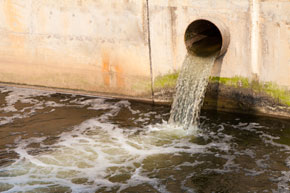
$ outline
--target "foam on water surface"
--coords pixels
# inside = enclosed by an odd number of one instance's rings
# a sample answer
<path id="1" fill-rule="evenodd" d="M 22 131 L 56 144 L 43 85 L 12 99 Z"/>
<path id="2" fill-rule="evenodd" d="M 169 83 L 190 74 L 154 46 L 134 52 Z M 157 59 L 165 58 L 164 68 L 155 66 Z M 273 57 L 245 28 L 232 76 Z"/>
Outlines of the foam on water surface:
<path id="1" fill-rule="evenodd" d="M 0 87 L 0 93 L 8 95 L 5 98 L 5 103 L 1 104 L 0 109 L 3 112 L 9 114 L 8 116 L 1 116 L 0 119 L 0 125 L 2 125 L 13 122 L 15 119 L 19 119 L 28 117 L 34 114 L 37 109 L 43 109 L 45 105 L 46 106 L 54 105 L 49 103 L 49 100 L 46 105 L 43 101 L 34 99 L 33 97 L 38 96 L 38 97 L 51 95 L 54 92 L 41 91 L 29 89 L 17 88 L 2 87 L 1 89 Z M 20 110 L 16 109 L 15 105 L 19 102 L 20 103 L 26 104 L 30 104 L 27 106 Z"/>
<path id="2" fill-rule="evenodd" d="M 26 94 L 20 94 L 19 90 L 10 88 L 3 88 L 2 99 L 7 102 L 1 106 L 3 118 L 10 113 L 19 113 L 19 117 L 10 122 L 0 126 L 0 136 L 10 136 L 15 126 L 23 127 L 23 133 L 14 133 L 15 139 L 0 148 L 0 160 L 11 159 L 0 164 L 0 191 L 9 192 L 142 192 L 146 190 L 150 192 L 241 192 L 246 189 L 251 192 L 264 191 L 281 192 L 289 190 L 290 150 L 287 142 L 290 138 L 290 123 L 284 122 L 263 120 L 247 119 L 228 114 L 224 116 L 220 114 L 216 115 L 206 114 L 201 116 L 202 128 L 196 134 L 181 127 L 172 126 L 165 121 L 169 116 L 169 108 L 142 104 L 138 104 L 124 100 L 114 100 L 110 99 L 58 94 L 32 91 L 26 90 Z M 43 127 L 47 130 L 53 130 L 53 134 L 41 134 L 27 136 L 26 129 L 42 130 L 37 127 Z M 18 111 L 12 112 L 6 112 L 5 107 L 13 106 Z M 65 122 L 61 132 L 55 129 Z M 29 110 L 21 111 L 26 107 L 25 103 L 31 105 Z M 277 130 L 272 130 L 271 126 L 275 122 Z M 14 152 L 17 156 L 9 158 L 10 154 Z M 36 109 L 33 113 L 26 115 L 32 109 Z M 17 101 L 21 100 L 20 104 L 11 101 Z M 35 122 L 41 122 L 35 126 Z M 31 124 L 33 128 L 26 126 Z"/>

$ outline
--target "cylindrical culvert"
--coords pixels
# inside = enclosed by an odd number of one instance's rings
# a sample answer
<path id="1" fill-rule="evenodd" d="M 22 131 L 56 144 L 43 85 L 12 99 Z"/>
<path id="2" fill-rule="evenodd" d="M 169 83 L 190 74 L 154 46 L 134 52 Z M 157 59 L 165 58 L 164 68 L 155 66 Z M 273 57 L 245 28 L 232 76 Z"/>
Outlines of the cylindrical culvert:
<path id="1" fill-rule="evenodd" d="M 185 33 L 185 41 L 186 47 L 189 53 L 197 55 L 197 56 L 206 57 L 210 56 L 214 54 L 218 56 L 224 55 L 228 47 L 230 40 L 230 36 L 229 32 L 227 28 L 223 23 L 219 21 L 215 21 L 204 19 L 199 19 L 194 21 L 188 26 L 188 27 Z"/>

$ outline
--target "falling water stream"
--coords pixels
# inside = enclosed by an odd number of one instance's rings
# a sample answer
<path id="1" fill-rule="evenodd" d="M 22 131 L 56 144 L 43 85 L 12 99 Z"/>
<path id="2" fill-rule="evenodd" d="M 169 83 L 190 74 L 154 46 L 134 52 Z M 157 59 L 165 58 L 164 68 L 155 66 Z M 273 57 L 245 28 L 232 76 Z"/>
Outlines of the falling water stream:
<path id="1" fill-rule="evenodd" d="M 0 192 L 12 193 L 17 192 L 48 192 L 89 192 L 120 192 L 124 193 L 129 192 L 139 193 L 148 192 L 176 193 L 183 192 L 275 192 L 279 193 L 289 192 L 290 182 L 290 121 L 234 114 L 218 113 L 208 111 L 200 113 L 200 130 L 197 134 L 193 135 L 181 127 L 172 126 L 166 122 L 170 115 L 170 109 L 165 106 L 155 106 L 129 101 L 64 94 L 25 89 L 2 87 L 0 91 Z"/>
<path id="2" fill-rule="evenodd" d="M 205 93 L 208 84 L 210 73 L 218 53 L 217 51 L 216 53 L 206 57 L 201 57 L 196 55 L 190 54 L 187 55 L 182 67 L 179 77 L 177 85 L 176 94 L 171 110 L 171 115 L 169 121 L 169 123 L 184 127 L 185 129 L 189 129 L 193 131 L 196 129 L 199 122 L 199 116 Z"/>

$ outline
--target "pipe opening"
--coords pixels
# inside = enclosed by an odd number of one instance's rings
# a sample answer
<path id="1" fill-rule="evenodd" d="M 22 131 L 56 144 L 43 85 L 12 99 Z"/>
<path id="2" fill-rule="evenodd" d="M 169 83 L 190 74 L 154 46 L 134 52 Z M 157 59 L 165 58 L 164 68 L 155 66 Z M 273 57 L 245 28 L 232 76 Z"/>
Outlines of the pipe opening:
<path id="1" fill-rule="evenodd" d="M 186 47 L 189 53 L 197 55 L 197 56 L 206 57 L 210 56 L 219 52 L 219 56 L 223 54 L 221 52 L 223 45 L 223 37 L 221 32 L 217 26 L 213 23 L 207 20 L 201 19 L 193 22 L 189 25 L 185 33 L 185 41 Z"/>

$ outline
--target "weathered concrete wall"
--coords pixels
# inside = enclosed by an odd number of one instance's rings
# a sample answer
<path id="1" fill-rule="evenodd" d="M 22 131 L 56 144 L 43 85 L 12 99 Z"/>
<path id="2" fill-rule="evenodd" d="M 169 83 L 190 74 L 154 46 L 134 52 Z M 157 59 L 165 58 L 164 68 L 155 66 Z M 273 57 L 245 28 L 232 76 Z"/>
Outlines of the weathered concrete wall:
<path id="1" fill-rule="evenodd" d="M 290 10 L 290 1 L 286 0 L 278 0 L 272 1 L 269 0 L 265 1 L 261 1 L 260 7 L 259 30 L 259 70 L 260 80 L 265 81 L 273 81 L 281 85 L 286 86 L 290 89 Z"/>
<path id="2" fill-rule="evenodd" d="M 212 77 L 207 92 L 206 101 L 204 107 L 214 109 L 227 111 L 244 112 L 256 114 L 268 114 L 280 116 L 290 116 L 290 5 L 290 1 L 286 0 L 265 1 L 255 0 L 241 0 L 237 1 L 225 0 L 197 0 L 193 1 L 163 0 L 151 1 L 149 8 L 150 12 L 150 22 L 152 54 L 152 62 L 153 68 L 155 101 L 164 102 L 171 101 L 174 93 L 174 88 L 178 74 L 180 68 L 187 52 L 184 43 L 184 35 L 187 28 L 193 21 L 202 18 L 214 22 L 217 20 L 222 22 L 228 28 L 230 35 L 230 43 L 226 54 L 216 60 L 212 73 Z"/>
<path id="3" fill-rule="evenodd" d="M 115 94 L 130 97 L 169 102 L 172 97 L 172 91 L 167 95 L 163 89 L 174 89 L 179 70 L 187 53 L 184 43 L 184 36 L 186 28 L 195 20 L 201 18 L 221 21 L 226 25 L 230 33 L 230 43 L 227 53 L 216 61 L 212 73 L 213 77 L 232 79 L 240 78 L 255 83 L 250 85 L 258 85 L 261 91 L 266 89 L 265 93 L 275 98 L 283 98 L 284 103 L 290 102 L 290 41 L 290 0 L 190 0 L 61 0 L 0 0 L 0 82 L 77 90 L 84 92 Z M 275 89 L 264 87 L 265 83 L 275 85 Z M 226 96 L 221 91 L 216 94 Z M 254 96 L 255 91 L 247 95 Z M 282 90 L 283 94 L 274 92 Z"/>
<path id="4" fill-rule="evenodd" d="M 167 0 L 154 0 L 150 5 L 150 23 L 152 38 L 152 56 L 154 77 L 161 76 L 167 73 L 171 73 L 178 70 L 182 64 L 186 53 L 186 49 L 184 45 L 184 33 L 189 24 L 195 20 L 200 18 L 217 19 L 223 22 L 229 29 L 231 41 L 227 53 L 217 61 L 212 74 L 213 76 L 228 77 L 240 76 L 263 81 L 272 81 L 290 88 L 290 11 L 290 2 L 286 0 L 265 1 L 249 0 L 229 1 L 231 0 L 195 0 L 189 1 Z"/>
<path id="5" fill-rule="evenodd" d="M 124 0 L 113 1 L 99 0 L 49 0 L 0 0 L 0 81 L 5 82 L 61 88 L 129 95 L 134 96 L 142 94 L 150 89 L 150 73 L 148 43 L 147 10 L 145 0 L 136 0 L 132 1 Z"/>

